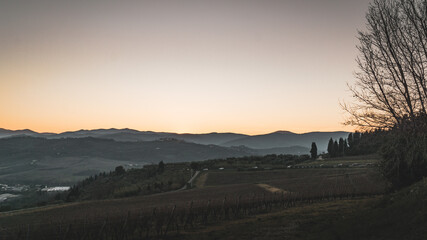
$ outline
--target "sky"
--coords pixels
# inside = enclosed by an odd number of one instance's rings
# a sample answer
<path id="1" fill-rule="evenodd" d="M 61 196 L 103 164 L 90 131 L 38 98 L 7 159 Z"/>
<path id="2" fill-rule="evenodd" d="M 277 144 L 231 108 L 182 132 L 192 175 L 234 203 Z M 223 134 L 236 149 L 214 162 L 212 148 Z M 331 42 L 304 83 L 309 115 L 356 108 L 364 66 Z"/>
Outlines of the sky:
<path id="1" fill-rule="evenodd" d="M 258 134 L 282 130 L 297 132 L 353 130 L 352 126 L 342 126 L 345 116 L 339 101 L 353 101 L 346 85 L 355 81 L 357 32 L 364 29 L 369 0 L 194 0 L 112 1 L 104 0 L 42 1 L 0 0 L 0 128 L 13 129 L 30 129 L 41 132 L 61 132 L 70 130 L 108 128 L 121 128 L 182 133 L 231 132 Z"/>

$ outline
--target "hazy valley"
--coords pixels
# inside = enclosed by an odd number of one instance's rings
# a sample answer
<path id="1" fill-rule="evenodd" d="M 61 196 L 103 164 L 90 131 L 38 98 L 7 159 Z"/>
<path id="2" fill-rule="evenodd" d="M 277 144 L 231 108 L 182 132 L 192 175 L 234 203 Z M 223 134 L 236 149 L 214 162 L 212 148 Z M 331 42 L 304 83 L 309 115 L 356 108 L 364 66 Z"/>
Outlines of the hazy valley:
<path id="1" fill-rule="evenodd" d="M 142 132 L 128 129 L 86 130 L 56 134 L 38 133 L 29 130 L 13 131 L 1 129 L 0 134 L 0 182 L 11 184 L 71 184 L 97 173 L 113 171 L 116 166 L 122 165 L 126 168 L 134 168 L 149 164 L 156 164 L 162 161 L 166 163 L 200 161 L 205 160 L 256 155 L 281 154 L 301 155 L 308 154 L 312 141 L 317 141 L 320 151 L 325 151 L 329 138 L 337 139 L 349 135 L 345 132 L 318 132 L 302 134 L 296 134 L 289 132 L 277 132 L 269 134 L 253 136 L 231 133 L 189 134 Z"/>

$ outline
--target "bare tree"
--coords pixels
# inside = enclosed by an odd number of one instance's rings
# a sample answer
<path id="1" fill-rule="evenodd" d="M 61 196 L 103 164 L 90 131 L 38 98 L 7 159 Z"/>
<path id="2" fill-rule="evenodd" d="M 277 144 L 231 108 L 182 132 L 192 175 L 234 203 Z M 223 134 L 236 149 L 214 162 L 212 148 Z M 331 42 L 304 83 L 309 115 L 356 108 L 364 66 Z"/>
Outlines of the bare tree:
<path id="1" fill-rule="evenodd" d="M 427 0 L 373 0 L 366 16 L 367 22 L 365 31 L 359 31 L 358 35 L 359 43 L 357 47 L 359 54 L 357 61 L 359 70 L 355 74 L 357 80 L 355 85 L 349 87 L 356 101 L 352 104 L 343 104 L 343 107 L 350 115 L 345 124 L 354 125 L 365 130 L 375 128 L 388 129 L 399 124 L 405 119 L 412 119 L 426 114 L 427 102 L 426 74 L 427 68 Z"/>

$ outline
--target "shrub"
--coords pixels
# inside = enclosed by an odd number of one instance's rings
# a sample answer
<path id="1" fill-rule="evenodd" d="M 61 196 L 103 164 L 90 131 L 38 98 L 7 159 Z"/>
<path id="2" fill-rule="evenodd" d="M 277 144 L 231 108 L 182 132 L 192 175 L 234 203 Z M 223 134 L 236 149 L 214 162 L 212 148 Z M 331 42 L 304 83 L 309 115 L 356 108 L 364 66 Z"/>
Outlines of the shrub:
<path id="1" fill-rule="evenodd" d="M 380 164 L 380 169 L 382 173 L 391 183 L 393 187 L 397 189 L 411 184 L 418 181 L 427 176 L 427 117 L 424 115 L 412 120 L 404 119 L 401 124 L 390 131 L 386 144 L 383 147 L 381 152 L 383 157 L 383 159 Z"/>

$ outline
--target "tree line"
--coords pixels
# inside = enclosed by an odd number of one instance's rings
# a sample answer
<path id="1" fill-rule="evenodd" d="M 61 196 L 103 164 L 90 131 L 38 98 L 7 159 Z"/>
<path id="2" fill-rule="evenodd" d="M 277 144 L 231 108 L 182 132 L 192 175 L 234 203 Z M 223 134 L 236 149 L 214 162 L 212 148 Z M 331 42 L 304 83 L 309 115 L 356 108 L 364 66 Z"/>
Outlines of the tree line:
<path id="1" fill-rule="evenodd" d="M 329 157 L 334 157 L 351 156 L 364 155 L 378 153 L 385 142 L 386 136 L 389 131 L 384 130 L 380 129 L 376 129 L 371 131 L 349 133 L 348 138 L 341 138 L 337 140 L 330 139 L 328 143 L 327 151 Z"/>

